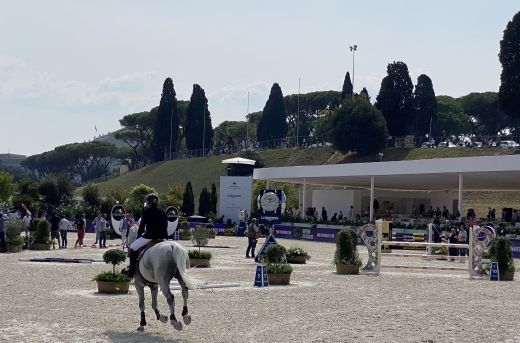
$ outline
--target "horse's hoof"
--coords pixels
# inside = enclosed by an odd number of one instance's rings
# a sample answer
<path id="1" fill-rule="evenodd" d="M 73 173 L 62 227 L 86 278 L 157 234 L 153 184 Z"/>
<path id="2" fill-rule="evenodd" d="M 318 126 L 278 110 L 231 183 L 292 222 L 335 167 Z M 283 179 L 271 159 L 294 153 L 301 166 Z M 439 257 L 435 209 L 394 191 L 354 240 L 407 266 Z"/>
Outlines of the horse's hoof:
<path id="1" fill-rule="evenodd" d="M 191 323 L 191 319 L 192 320 L 190 315 L 184 315 L 183 317 L 183 321 L 185 325 L 189 325 Z"/>
<path id="2" fill-rule="evenodd" d="M 159 320 L 163 323 L 167 323 L 168 321 L 168 317 L 165 315 L 160 315 L 160 316 Z"/>
<path id="3" fill-rule="evenodd" d="M 137 329 L 137 331 L 142 332 L 144 331 L 144 326 L 139 326 Z"/>
<path id="4" fill-rule="evenodd" d="M 178 321 L 172 321 L 174 320 L 170 321 L 171 324 L 176 330 L 181 331 L 183 327 L 183 324 L 182 323 Z"/>

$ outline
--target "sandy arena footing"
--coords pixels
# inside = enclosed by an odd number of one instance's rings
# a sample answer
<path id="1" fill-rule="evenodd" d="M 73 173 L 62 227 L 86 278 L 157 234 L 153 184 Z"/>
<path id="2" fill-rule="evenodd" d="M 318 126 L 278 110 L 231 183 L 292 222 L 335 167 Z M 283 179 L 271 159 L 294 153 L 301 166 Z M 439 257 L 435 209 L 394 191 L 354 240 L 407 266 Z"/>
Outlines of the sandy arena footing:
<path id="1" fill-rule="evenodd" d="M 201 289 L 190 291 L 189 309 L 193 322 L 178 333 L 171 325 L 158 322 L 153 315 L 148 291 L 146 300 L 148 325 L 144 332 L 137 332 L 139 313 L 136 292 L 132 285 L 128 295 L 111 296 L 98 294 L 92 278 L 97 272 L 110 270 L 111 266 L 102 263 L 80 264 L 19 262 L 19 258 L 56 257 L 100 260 L 105 249 L 72 249 L 41 251 L 29 251 L 17 254 L 0 254 L 0 323 L 0 342 L 270 342 L 435 342 L 520 342 L 520 291 L 519 282 L 492 282 L 485 280 L 470 280 L 464 271 L 422 269 L 416 270 L 385 268 L 385 265 L 433 266 L 437 268 L 464 267 L 464 263 L 383 256 L 383 267 L 381 276 L 337 276 L 332 262 L 335 244 L 285 240 L 278 241 L 286 247 L 301 246 L 313 257 L 304 265 L 295 265 L 290 286 L 253 287 L 256 263 L 244 257 L 247 238 L 218 237 L 210 244 L 221 246 L 233 246 L 239 249 L 213 248 L 212 268 L 191 269 L 198 283 L 238 283 L 240 287 Z M 175 289 L 176 315 L 180 317 L 182 298 L 179 291 Z M 159 305 L 162 313 L 168 314 L 166 300 L 159 293 Z M 366 251 L 360 248 L 361 257 L 366 261 Z M 87 234 L 87 243 L 93 242 L 93 235 Z M 190 247 L 192 242 L 180 242 Z"/>

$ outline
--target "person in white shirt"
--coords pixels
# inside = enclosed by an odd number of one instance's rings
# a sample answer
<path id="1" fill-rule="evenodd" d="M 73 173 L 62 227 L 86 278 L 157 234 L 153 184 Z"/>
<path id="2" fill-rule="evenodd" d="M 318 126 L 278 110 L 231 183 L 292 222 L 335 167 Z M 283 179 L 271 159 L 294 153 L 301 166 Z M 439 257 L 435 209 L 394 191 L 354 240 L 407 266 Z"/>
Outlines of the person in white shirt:
<path id="1" fill-rule="evenodd" d="M 59 225 L 60 234 L 61 238 L 61 246 L 60 248 L 66 249 L 67 247 L 67 232 L 72 228 L 72 224 L 66 219 L 65 215 L 62 215 Z"/>

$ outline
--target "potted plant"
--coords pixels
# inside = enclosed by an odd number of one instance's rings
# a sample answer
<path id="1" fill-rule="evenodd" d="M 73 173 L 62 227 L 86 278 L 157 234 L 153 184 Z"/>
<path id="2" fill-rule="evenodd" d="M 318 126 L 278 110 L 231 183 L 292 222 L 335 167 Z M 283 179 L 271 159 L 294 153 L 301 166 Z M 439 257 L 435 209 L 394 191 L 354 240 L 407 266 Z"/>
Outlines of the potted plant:
<path id="1" fill-rule="evenodd" d="M 24 242 L 24 238 L 20 235 L 23 230 L 24 232 L 23 224 L 22 220 L 18 219 L 11 219 L 5 223 L 5 241 L 7 248 L 7 252 L 22 252 L 22 246 Z"/>
<path id="2" fill-rule="evenodd" d="M 190 259 L 190 267 L 210 267 L 210 259 L 212 258 L 212 254 L 207 251 L 201 251 L 200 248 L 207 245 L 209 238 L 209 234 L 208 229 L 197 226 L 193 232 L 192 237 L 192 241 L 197 248 L 198 246 L 198 250 L 189 250 L 188 255 Z"/>
<path id="3" fill-rule="evenodd" d="M 190 240 L 192 235 L 191 230 L 190 230 L 188 221 L 182 221 L 181 224 L 181 230 L 179 235 L 179 239 L 182 240 Z"/>
<path id="4" fill-rule="evenodd" d="M 126 275 L 115 271 L 115 267 L 126 260 L 127 253 L 121 250 L 117 249 L 109 249 L 103 254 L 103 258 L 104 262 L 108 264 L 112 264 L 113 268 L 112 272 L 103 272 L 96 275 L 92 280 L 97 282 L 98 290 L 99 293 L 106 293 L 110 294 L 119 293 L 128 293 L 129 286 L 131 279 Z"/>
<path id="5" fill-rule="evenodd" d="M 308 254 L 303 248 L 299 247 L 292 247 L 287 250 L 286 254 L 287 260 L 288 263 L 299 264 L 305 264 L 308 259 L 309 261 L 310 257 Z"/>
<path id="6" fill-rule="evenodd" d="M 214 239 L 216 237 L 216 233 L 214 229 L 214 225 L 213 223 L 209 223 L 207 224 L 206 225 L 206 229 L 208 232 L 208 237 Z"/>
<path id="7" fill-rule="evenodd" d="M 267 261 L 266 265 L 266 269 L 270 286 L 271 285 L 289 285 L 290 281 L 290 277 L 293 270 L 292 266 L 287 263 L 286 253 L 286 249 L 282 245 L 276 244 L 270 246 L 267 248 L 264 260 Z"/>
<path id="8" fill-rule="evenodd" d="M 336 245 L 336 249 L 334 257 L 334 263 L 336 267 L 337 274 L 359 274 L 359 269 L 362 263 L 359 257 L 356 246 L 357 242 L 357 233 L 353 230 L 342 230 L 337 234 Z"/>
<path id="9" fill-rule="evenodd" d="M 500 281 L 512 281 L 514 278 L 515 267 L 513 259 L 509 240 L 505 237 L 499 237 L 494 240 L 489 250 L 490 258 L 492 262 L 498 262 L 499 272 L 499 277 Z"/>
<path id="10" fill-rule="evenodd" d="M 37 221 L 36 227 L 33 234 L 33 244 L 31 245 L 31 249 L 36 250 L 50 250 L 51 245 L 50 236 L 50 223 L 46 220 L 42 219 Z"/>

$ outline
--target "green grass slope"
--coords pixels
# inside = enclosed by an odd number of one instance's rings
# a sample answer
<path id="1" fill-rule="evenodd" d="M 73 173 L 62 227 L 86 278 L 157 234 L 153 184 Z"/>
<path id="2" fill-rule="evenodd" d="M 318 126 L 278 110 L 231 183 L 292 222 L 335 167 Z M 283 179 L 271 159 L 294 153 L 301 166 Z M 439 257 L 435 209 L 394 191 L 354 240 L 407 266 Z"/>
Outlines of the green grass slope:
<path id="1" fill-rule="evenodd" d="M 179 184 L 183 190 L 188 181 L 192 182 L 196 203 L 203 186 L 210 187 L 213 182 L 219 187 L 220 176 L 226 175 L 226 165 L 220 161 L 234 156 L 226 155 L 224 156 L 213 156 L 205 158 L 197 158 L 169 161 L 154 164 L 130 173 L 112 178 L 98 184 L 101 194 L 105 195 L 111 188 L 116 187 L 123 189 L 128 189 L 137 184 L 143 183 L 152 186 L 160 192 L 165 192 L 169 184 Z M 321 148 L 317 149 L 289 149 L 258 151 L 265 163 L 265 167 L 275 167 L 305 165 L 318 165 L 327 164 L 371 162 L 375 161 L 375 156 L 371 156 L 359 158 L 354 155 L 346 155 L 336 152 L 330 148 Z M 504 149 L 468 148 L 461 149 L 457 148 L 446 148 L 442 149 L 385 149 L 383 161 L 459 157 L 510 154 L 514 151 Z"/>

